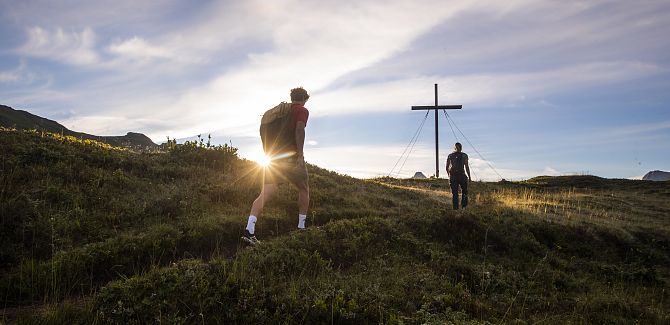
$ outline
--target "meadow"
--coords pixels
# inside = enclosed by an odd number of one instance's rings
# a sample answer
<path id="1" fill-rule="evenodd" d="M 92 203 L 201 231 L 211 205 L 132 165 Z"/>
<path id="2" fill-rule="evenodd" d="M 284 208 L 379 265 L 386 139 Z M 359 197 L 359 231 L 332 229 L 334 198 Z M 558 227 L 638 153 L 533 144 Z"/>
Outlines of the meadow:
<path id="1" fill-rule="evenodd" d="M 377 324 L 622 323 L 666 324 L 670 322 L 670 183 L 604 179 L 592 176 L 537 177 L 523 182 L 471 183 L 471 206 L 461 212 L 452 210 L 447 179 L 418 180 L 387 178 L 360 180 L 309 165 L 311 196 L 307 231 L 295 231 L 297 192 L 285 185 L 257 223 L 257 235 L 264 243 L 251 249 L 240 242 L 250 204 L 258 193 L 261 169 L 253 162 L 238 158 L 236 148 L 195 142 L 180 144 L 171 142 L 161 150 L 140 152 L 51 133 L 0 129 L 0 271 L 1 323 L 36 324 L 219 324 L 226 323 Z"/>

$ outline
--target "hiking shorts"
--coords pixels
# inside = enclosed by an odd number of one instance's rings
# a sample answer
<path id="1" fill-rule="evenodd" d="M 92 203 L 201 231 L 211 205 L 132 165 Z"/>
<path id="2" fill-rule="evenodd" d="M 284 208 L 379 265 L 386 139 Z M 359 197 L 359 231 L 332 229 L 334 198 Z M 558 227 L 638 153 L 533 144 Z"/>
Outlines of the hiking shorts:
<path id="1" fill-rule="evenodd" d="M 274 160 L 264 171 L 264 184 L 282 184 L 286 182 L 289 182 L 296 185 L 299 184 L 307 184 L 308 180 L 308 176 L 307 169 L 305 165 L 303 157 L 298 158 L 296 157 L 290 157 Z M 300 158 L 302 164 L 297 163 Z"/>

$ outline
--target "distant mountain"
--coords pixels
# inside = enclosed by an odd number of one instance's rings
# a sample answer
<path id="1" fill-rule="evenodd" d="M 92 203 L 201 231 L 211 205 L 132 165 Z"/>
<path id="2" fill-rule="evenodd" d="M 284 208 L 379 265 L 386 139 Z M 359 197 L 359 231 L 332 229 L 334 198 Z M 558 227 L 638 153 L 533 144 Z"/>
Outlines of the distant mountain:
<path id="1" fill-rule="evenodd" d="M 659 170 L 654 170 L 656 171 L 651 171 L 644 175 L 642 179 L 644 180 L 659 181 L 669 181 L 670 179 L 670 172 L 661 171 Z"/>
<path id="2" fill-rule="evenodd" d="M 416 172 L 412 178 L 415 179 L 424 179 L 428 178 L 421 172 L 419 171 L 417 172 Z"/>
<path id="3" fill-rule="evenodd" d="M 156 148 L 159 146 L 145 135 L 140 133 L 130 132 L 123 136 L 97 136 L 70 130 L 57 122 L 38 116 L 22 110 L 16 110 L 8 106 L 0 105 L 0 126 L 5 127 L 10 127 L 18 129 L 35 129 L 72 136 L 84 139 L 89 139 L 104 142 L 114 146 L 137 148 Z"/>

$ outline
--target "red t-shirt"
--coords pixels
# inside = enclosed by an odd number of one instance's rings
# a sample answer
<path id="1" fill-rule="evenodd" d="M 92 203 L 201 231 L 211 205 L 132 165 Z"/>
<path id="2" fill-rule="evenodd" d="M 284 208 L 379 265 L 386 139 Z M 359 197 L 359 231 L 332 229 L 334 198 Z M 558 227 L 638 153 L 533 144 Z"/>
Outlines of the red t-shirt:
<path id="1" fill-rule="evenodd" d="M 291 123 L 292 131 L 290 134 L 294 134 L 297 127 L 297 123 L 300 121 L 304 122 L 306 126 L 309 115 L 309 111 L 301 104 L 292 104 L 291 109 L 292 107 L 292 113 Z M 297 145 L 295 137 L 292 137 L 292 140 L 285 150 L 280 150 L 283 151 L 293 152 L 297 151 Z"/>
<path id="2" fill-rule="evenodd" d="M 292 104 L 292 117 L 293 123 L 292 123 L 294 130 L 297 126 L 297 123 L 300 121 L 304 122 L 305 126 L 306 126 L 309 115 L 309 112 L 303 105 L 299 104 Z"/>

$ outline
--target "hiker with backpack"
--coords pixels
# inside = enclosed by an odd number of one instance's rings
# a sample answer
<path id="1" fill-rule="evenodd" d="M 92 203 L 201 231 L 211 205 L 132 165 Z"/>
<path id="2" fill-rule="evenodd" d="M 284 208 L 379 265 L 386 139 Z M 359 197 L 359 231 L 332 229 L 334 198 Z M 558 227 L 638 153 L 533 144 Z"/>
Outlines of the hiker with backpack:
<path id="1" fill-rule="evenodd" d="M 467 154 L 463 153 L 461 143 L 456 142 L 454 146 L 454 152 L 448 155 L 446 166 L 446 169 L 449 175 L 449 180 L 452 193 L 452 201 L 454 210 L 459 209 L 459 186 L 462 192 L 461 207 L 464 208 L 468 205 L 468 183 L 470 178 L 470 172 Z"/>
<path id="2" fill-rule="evenodd" d="M 310 97 L 305 89 L 300 87 L 292 89 L 290 93 L 291 103 L 283 102 L 266 112 L 261 121 L 260 133 L 264 151 L 271 160 L 270 164 L 264 168 L 262 191 L 252 204 L 243 240 L 253 245 L 260 243 L 255 236 L 255 224 L 264 206 L 273 196 L 276 192 L 279 184 L 290 182 L 298 189 L 298 229 L 305 229 L 306 216 L 309 204 L 309 194 L 308 175 L 303 154 L 305 135 L 305 129 L 310 112 L 303 106 Z"/>

